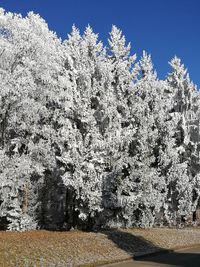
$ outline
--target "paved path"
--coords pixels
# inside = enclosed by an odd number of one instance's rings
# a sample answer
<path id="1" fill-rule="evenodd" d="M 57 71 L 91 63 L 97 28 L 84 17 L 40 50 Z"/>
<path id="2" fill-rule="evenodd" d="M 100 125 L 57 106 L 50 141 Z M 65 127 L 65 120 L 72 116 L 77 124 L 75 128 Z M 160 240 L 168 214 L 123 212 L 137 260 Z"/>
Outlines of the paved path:
<path id="1" fill-rule="evenodd" d="M 198 247 L 192 248 L 176 251 L 172 253 L 164 254 L 155 256 L 151 256 L 141 259 L 120 263 L 108 265 L 108 266 L 119 267 L 155 267 L 153 266 L 158 267 L 158 266 L 163 267 L 178 267 L 176 266 L 183 267 L 200 267 L 200 246 Z"/>

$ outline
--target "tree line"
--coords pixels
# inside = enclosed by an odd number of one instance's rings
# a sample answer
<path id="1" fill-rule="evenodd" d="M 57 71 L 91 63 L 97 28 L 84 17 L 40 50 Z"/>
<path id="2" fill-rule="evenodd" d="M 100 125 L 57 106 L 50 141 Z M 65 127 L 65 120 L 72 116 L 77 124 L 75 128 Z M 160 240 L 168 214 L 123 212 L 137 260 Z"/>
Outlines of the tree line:
<path id="1" fill-rule="evenodd" d="M 0 13 L 0 226 L 10 230 L 23 230 L 47 227 L 49 221 L 55 224 L 55 228 L 69 227 L 130 227 L 134 226 L 147 227 L 169 225 L 176 225 L 188 220 L 198 207 L 200 192 L 200 162 L 199 158 L 200 144 L 199 122 L 200 104 L 199 91 L 190 79 L 186 69 L 179 58 L 175 57 L 170 61 L 171 71 L 163 81 L 158 78 L 152 63 L 151 56 L 144 52 L 141 58 L 137 60 L 135 55 L 131 55 L 131 46 L 127 43 L 120 29 L 113 25 L 110 33 L 107 46 L 103 45 L 89 25 L 82 35 L 77 27 L 72 26 L 72 31 L 63 42 L 56 34 L 48 29 L 46 22 L 38 15 L 31 12 L 25 17 L 5 11 L 1 8 Z M 58 222 L 52 210 L 56 210 L 63 214 L 63 219 Z"/>

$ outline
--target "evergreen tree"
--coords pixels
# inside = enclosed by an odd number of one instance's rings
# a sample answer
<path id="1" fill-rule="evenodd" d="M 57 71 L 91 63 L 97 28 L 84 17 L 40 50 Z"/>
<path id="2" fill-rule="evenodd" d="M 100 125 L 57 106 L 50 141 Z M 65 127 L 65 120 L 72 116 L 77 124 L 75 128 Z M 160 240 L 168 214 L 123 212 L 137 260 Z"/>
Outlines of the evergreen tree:
<path id="1" fill-rule="evenodd" d="M 136 56 L 130 54 L 131 46 L 127 43 L 120 29 L 113 25 L 108 42 L 108 47 L 104 47 L 89 25 L 82 34 L 74 25 L 71 33 L 63 43 L 49 28 L 43 19 L 31 12 L 24 18 L 20 15 L 6 12 L 0 8 L 0 168 L 0 228 L 19 231 L 38 228 L 59 229 L 68 229 L 72 227 L 89 228 L 110 226 L 125 227 L 135 226 L 146 227 L 166 224 L 170 225 L 188 222 L 200 204 L 200 166 L 199 155 L 200 151 L 199 112 L 200 96 L 196 86 L 192 83 L 186 70 L 180 59 L 174 57 L 170 63 L 172 70 L 165 80 L 159 80 L 154 70 L 150 55 L 144 52 L 141 59 L 136 62 Z"/>

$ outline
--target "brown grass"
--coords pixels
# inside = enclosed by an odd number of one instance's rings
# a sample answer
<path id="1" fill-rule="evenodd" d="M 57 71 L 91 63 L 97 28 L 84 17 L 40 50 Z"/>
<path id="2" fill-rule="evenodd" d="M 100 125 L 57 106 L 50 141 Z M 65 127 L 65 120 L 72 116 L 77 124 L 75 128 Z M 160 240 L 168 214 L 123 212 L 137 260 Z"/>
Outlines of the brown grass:
<path id="1" fill-rule="evenodd" d="M 100 264 L 128 259 L 135 255 L 141 254 L 154 251 L 160 248 L 164 248 L 168 249 L 190 245 L 199 244 L 200 242 L 200 229 L 152 229 L 148 230 L 136 229 L 130 229 L 126 230 L 116 230 L 100 232 L 99 233 L 78 231 L 64 232 L 34 231 L 22 233 L 14 232 L 0 232 L 0 266 L 5 267 L 45 267 L 84 266 L 94 266 Z"/>

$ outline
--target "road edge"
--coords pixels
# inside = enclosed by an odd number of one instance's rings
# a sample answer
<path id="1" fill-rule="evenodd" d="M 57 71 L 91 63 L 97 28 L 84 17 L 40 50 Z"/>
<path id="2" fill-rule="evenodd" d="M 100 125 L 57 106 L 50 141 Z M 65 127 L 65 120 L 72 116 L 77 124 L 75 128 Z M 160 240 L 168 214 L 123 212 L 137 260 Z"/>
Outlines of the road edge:
<path id="1" fill-rule="evenodd" d="M 126 259 L 119 260 L 106 263 L 102 264 L 92 265 L 95 266 L 103 267 L 112 266 L 119 263 L 124 263 L 134 261 L 134 260 L 137 261 L 150 257 L 160 255 L 172 253 L 176 251 L 180 251 L 192 248 L 198 247 L 200 246 L 200 242 L 199 244 L 195 244 L 187 246 L 179 246 L 175 247 L 172 249 L 163 249 L 165 248 L 158 249 L 154 251 L 150 252 L 146 252 L 142 253 L 139 255 L 131 255 Z"/>

